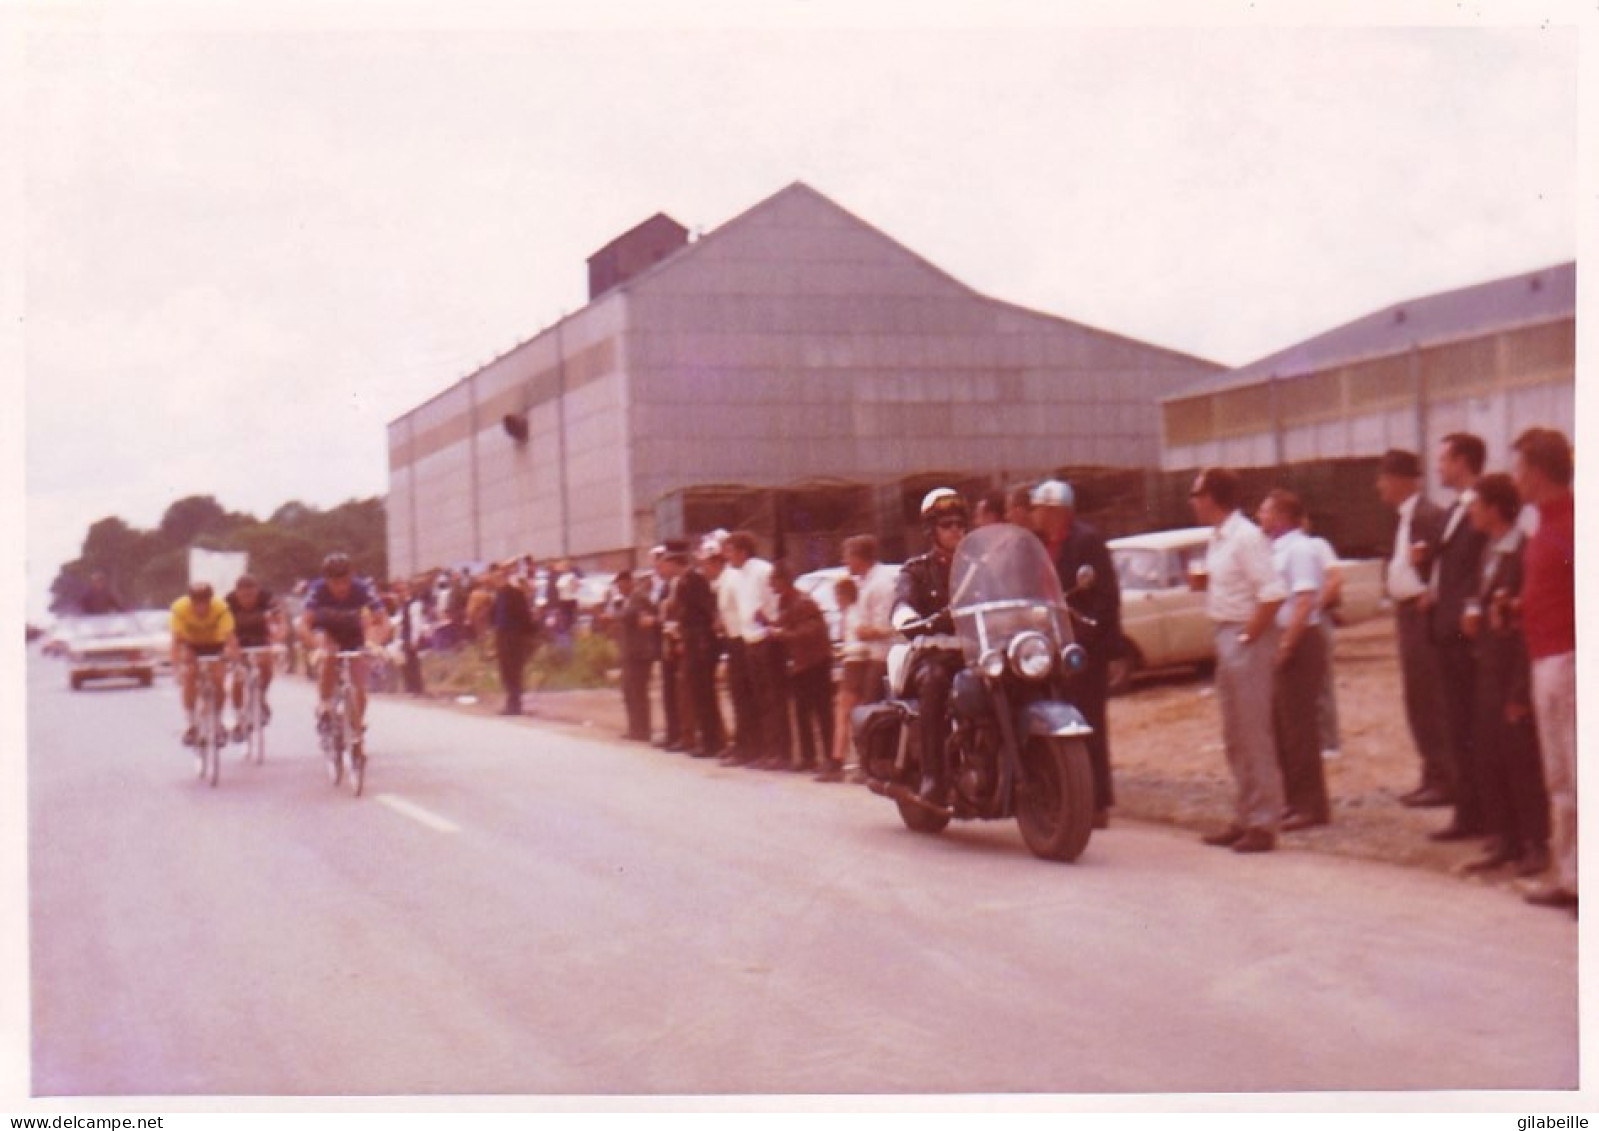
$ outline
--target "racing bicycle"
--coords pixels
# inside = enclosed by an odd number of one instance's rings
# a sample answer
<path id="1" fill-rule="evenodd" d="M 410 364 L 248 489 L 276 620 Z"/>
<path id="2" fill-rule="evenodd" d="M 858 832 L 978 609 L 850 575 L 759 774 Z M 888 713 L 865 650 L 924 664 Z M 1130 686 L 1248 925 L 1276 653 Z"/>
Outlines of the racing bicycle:
<path id="1" fill-rule="evenodd" d="M 217 666 L 223 662 L 223 656 L 195 656 L 197 688 L 198 697 L 195 717 L 197 772 L 199 779 L 215 788 L 219 777 L 220 750 L 227 740 L 222 718 L 221 697 L 218 687 Z"/>
<path id="2" fill-rule="evenodd" d="M 266 713 L 260 667 L 260 657 L 277 652 L 275 646 L 243 646 L 237 670 L 244 683 L 244 692 L 239 721 L 244 731 L 245 760 L 258 765 L 264 762 Z"/>
<path id="3" fill-rule="evenodd" d="M 349 755 L 348 771 L 351 790 L 357 798 L 363 793 L 366 759 L 362 736 L 355 728 L 352 717 L 354 693 L 352 661 L 367 654 L 364 649 L 338 651 L 333 658 L 337 665 L 336 685 L 327 712 L 319 722 L 319 735 L 323 751 L 327 759 L 330 779 L 335 786 L 340 785 L 346 774 L 345 755 Z"/>

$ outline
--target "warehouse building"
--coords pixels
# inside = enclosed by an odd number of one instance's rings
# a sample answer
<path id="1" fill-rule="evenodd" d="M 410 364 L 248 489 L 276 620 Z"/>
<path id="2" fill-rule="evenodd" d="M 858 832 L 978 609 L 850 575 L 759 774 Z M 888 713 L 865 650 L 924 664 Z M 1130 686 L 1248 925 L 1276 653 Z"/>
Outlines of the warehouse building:
<path id="1" fill-rule="evenodd" d="M 693 493 L 793 488 L 804 494 L 807 522 L 871 528 L 906 492 L 888 488 L 939 478 L 986 483 L 1026 478 L 1063 465 L 1122 468 L 1155 466 L 1160 455 L 1156 401 L 1222 369 L 1211 362 L 982 296 L 810 188 L 797 182 L 697 240 L 671 218 L 657 214 L 589 258 L 590 303 L 390 424 L 389 551 L 395 573 L 528 553 L 610 568 L 626 565 L 662 535 L 693 532 Z"/>
<path id="2" fill-rule="evenodd" d="M 1459 431 L 1475 433 L 1487 441 L 1491 468 L 1508 468 L 1510 445 L 1523 429 L 1534 426 L 1554 427 L 1575 438 L 1575 262 L 1399 303 L 1236 369 L 1209 377 L 1161 401 L 1162 467 L 1171 470 L 1217 465 L 1252 468 L 1376 457 L 1391 447 L 1421 453 L 1431 473 L 1432 454 L 1445 435 Z"/>

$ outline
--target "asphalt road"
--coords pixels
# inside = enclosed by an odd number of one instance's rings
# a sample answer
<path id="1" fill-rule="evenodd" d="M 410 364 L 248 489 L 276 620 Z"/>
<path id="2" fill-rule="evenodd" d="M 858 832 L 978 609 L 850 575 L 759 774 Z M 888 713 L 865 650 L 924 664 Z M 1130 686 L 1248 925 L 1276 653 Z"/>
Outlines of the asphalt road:
<path id="1" fill-rule="evenodd" d="M 1575 1088 L 1578 1074 L 1577 933 L 1572 919 L 1445 876 L 1289 851 L 1244 859 L 1158 827 L 1125 825 L 1098 834 L 1077 865 L 1049 865 L 1027 855 L 1013 824 L 963 825 L 931 840 L 903 830 L 891 805 L 860 788 L 714 766 L 599 737 L 389 700 L 375 703 L 366 798 L 330 786 L 312 742 L 309 689 L 297 679 L 279 683 L 265 766 L 248 767 L 231 747 L 215 790 L 195 781 L 172 688 L 69 691 L 60 665 L 35 658 L 28 668 L 33 1089 L 36 1095 L 573 1094 L 1337 1091 Z"/>

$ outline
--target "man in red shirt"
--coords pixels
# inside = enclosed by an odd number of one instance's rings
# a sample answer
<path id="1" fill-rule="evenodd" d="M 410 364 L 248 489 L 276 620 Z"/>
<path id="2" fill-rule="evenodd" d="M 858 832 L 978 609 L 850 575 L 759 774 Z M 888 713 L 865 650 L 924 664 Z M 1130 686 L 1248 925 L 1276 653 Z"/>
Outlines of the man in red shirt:
<path id="1" fill-rule="evenodd" d="M 1526 546 L 1520 603 L 1523 631 L 1532 667 L 1533 698 L 1551 810 L 1550 854 L 1555 871 L 1551 883 L 1526 895 L 1529 904 L 1577 909 L 1576 693 L 1574 579 L 1574 499 L 1571 488 L 1573 468 L 1568 438 L 1556 430 L 1533 428 L 1522 434 L 1515 443 L 1514 477 L 1522 498 L 1538 508 L 1538 529 Z"/>

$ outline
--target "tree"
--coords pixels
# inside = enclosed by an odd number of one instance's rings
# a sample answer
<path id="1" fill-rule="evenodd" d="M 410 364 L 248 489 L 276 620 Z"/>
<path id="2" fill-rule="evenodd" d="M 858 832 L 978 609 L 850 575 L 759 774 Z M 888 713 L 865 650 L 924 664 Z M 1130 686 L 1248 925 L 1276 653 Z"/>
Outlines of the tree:
<path id="1" fill-rule="evenodd" d="M 170 547 L 186 548 L 202 535 L 226 531 L 230 516 L 212 495 L 186 497 L 175 502 L 168 507 L 160 522 L 160 531 Z"/>
<path id="2" fill-rule="evenodd" d="M 259 523 L 251 527 L 240 529 L 229 536 L 222 548 L 243 551 L 249 555 L 250 571 L 264 585 L 278 591 L 287 590 L 301 580 L 315 575 L 320 566 L 322 551 L 315 542 L 301 534 L 269 524 Z"/>
<path id="3" fill-rule="evenodd" d="M 187 548 L 165 550 L 147 561 L 134 580 L 132 594 L 134 602 L 141 607 L 165 607 L 184 593 L 188 582 L 188 557 Z"/>

